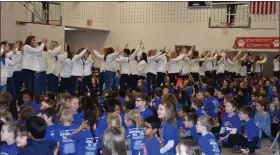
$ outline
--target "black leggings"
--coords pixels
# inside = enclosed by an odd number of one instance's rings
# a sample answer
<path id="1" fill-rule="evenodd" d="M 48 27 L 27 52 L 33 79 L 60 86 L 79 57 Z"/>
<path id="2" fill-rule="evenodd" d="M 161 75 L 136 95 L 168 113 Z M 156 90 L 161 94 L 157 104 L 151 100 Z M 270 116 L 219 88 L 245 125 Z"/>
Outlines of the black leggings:
<path id="1" fill-rule="evenodd" d="M 71 88 L 70 76 L 69 78 L 65 78 L 61 77 L 61 79 L 59 89 L 59 93 L 64 93 L 67 92 L 65 91 L 70 92 Z"/>
<path id="2" fill-rule="evenodd" d="M 255 149 L 257 148 L 256 146 L 259 140 L 260 140 L 259 137 L 255 137 L 253 141 L 248 141 L 248 139 L 246 139 L 243 135 L 239 134 L 231 134 L 230 136 L 229 134 L 228 141 L 229 145 L 232 147 L 238 145 L 236 146 L 241 146 L 243 148 L 249 148 L 250 152 L 250 153 L 254 153 Z"/>
<path id="3" fill-rule="evenodd" d="M 177 82 L 177 80 L 176 80 L 178 73 L 170 73 L 168 74 L 171 84 L 172 82 L 175 86 Z"/>
<path id="4" fill-rule="evenodd" d="M 212 74 L 212 71 L 205 71 L 205 75 L 209 78 L 211 78 Z"/>
<path id="5" fill-rule="evenodd" d="M 147 73 L 147 86 L 148 84 L 147 90 L 149 95 L 152 95 L 153 93 L 153 91 L 156 87 L 156 74 L 150 73 L 151 72 Z"/>
<path id="6" fill-rule="evenodd" d="M 99 89 L 100 95 L 102 95 L 103 91 L 104 77 L 104 72 L 100 72 L 99 77 L 99 84 L 98 82 L 99 86 L 98 85 Z"/>
<path id="7" fill-rule="evenodd" d="M 191 75 L 193 79 L 195 82 L 199 81 L 199 73 L 195 72 L 191 72 Z"/>
<path id="8" fill-rule="evenodd" d="M 120 81 L 120 88 L 122 89 L 126 89 L 128 81 L 129 81 L 129 75 L 127 74 L 121 74 Z"/>
<path id="9" fill-rule="evenodd" d="M 273 75 L 279 79 L 280 75 L 280 71 L 273 71 Z"/>
<path id="10" fill-rule="evenodd" d="M 129 88 L 133 89 L 137 88 L 138 75 L 129 75 L 128 78 L 128 82 L 127 80 L 128 84 L 127 82 Z"/>
<path id="11" fill-rule="evenodd" d="M 83 91 L 87 92 L 89 88 L 90 91 L 92 88 L 92 84 L 91 80 L 92 76 L 90 75 L 86 76 L 84 76 L 82 80 L 82 87 Z"/>
<path id="12" fill-rule="evenodd" d="M 163 83 L 164 85 L 164 79 L 166 74 L 161 72 L 157 72 L 157 87 L 160 87 Z"/>

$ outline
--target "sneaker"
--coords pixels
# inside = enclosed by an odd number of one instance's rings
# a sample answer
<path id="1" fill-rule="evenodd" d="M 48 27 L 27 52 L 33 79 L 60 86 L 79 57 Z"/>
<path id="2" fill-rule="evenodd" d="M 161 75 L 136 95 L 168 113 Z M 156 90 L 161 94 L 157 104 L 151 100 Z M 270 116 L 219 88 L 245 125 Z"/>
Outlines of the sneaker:
<path id="1" fill-rule="evenodd" d="M 241 146 L 237 145 L 233 147 L 235 153 L 242 153 L 241 148 Z"/>

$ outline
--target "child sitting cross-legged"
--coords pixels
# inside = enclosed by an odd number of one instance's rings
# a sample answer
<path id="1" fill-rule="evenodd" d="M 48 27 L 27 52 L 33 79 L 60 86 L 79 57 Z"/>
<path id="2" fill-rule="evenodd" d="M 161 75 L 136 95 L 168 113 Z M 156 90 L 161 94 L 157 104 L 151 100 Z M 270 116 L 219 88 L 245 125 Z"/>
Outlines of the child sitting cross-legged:
<path id="1" fill-rule="evenodd" d="M 243 134 L 233 134 L 229 135 L 228 140 L 229 145 L 235 147 L 233 148 L 237 151 L 235 152 L 252 153 L 257 149 L 260 148 L 261 144 L 261 131 L 258 125 L 253 118 L 253 111 L 251 107 L 249 106 L 244 106 L 240 109 L 239 114 L 239 116 L 241 121 L 245 121 L 246 124 L 244 130 Z"/>

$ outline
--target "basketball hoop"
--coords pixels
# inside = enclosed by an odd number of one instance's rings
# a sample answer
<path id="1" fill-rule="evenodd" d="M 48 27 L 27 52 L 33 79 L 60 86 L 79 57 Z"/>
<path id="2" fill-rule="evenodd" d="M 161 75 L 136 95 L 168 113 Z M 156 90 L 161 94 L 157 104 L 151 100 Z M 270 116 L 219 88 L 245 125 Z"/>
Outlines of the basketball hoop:
<path id="1" fill-rule="evenodd" d="M 54 27 L 54 26 L 58 25 L 58 20 L 47 20 L 46 23 L 48 25 L 50 25 Z"/>
<path id="2" fill-rule="evenodd" d="M 229 27 L 233 24 L 226 22 L 222 22 L 220 23 L 222 27 L 222 34 L 224 35 L 228 35 L 228 31 Z"/>

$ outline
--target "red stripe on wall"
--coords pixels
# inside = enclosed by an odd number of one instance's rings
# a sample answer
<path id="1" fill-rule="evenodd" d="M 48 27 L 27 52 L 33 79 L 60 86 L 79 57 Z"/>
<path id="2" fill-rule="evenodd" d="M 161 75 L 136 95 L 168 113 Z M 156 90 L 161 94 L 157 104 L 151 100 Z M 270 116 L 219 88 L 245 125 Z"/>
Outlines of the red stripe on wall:
<path id="1" fill-rule="evenodd" d="M 268 4 L 271 2 L 265 2 L 265 14 L 268 14 Z"/>
<path id="2" fill-rule="evenodd" d="M 276 2 L 272 2 L 274 6 L 273 10 L 273 14 L 277 13 L 276 12 Z"/>
<path id="3" fill-rule="evenodd" d="M 252 12 L 250 13 L 255 14 L 255 8 L 256 2 L 251 2 L 252 4 Z"/>
<path id="4" fill-rule="evenodd" d="M 260 12 L 260 2 L 256 2 L 257 4 L 257 14 L 261 13 Z"/>
<path id="5" fill-rule="evenodd" d="M 262 15 L 264 12 L 264 3 L 266 3 L 262 1 L 261 3 L 260 1 L 261 13 Z"/>

